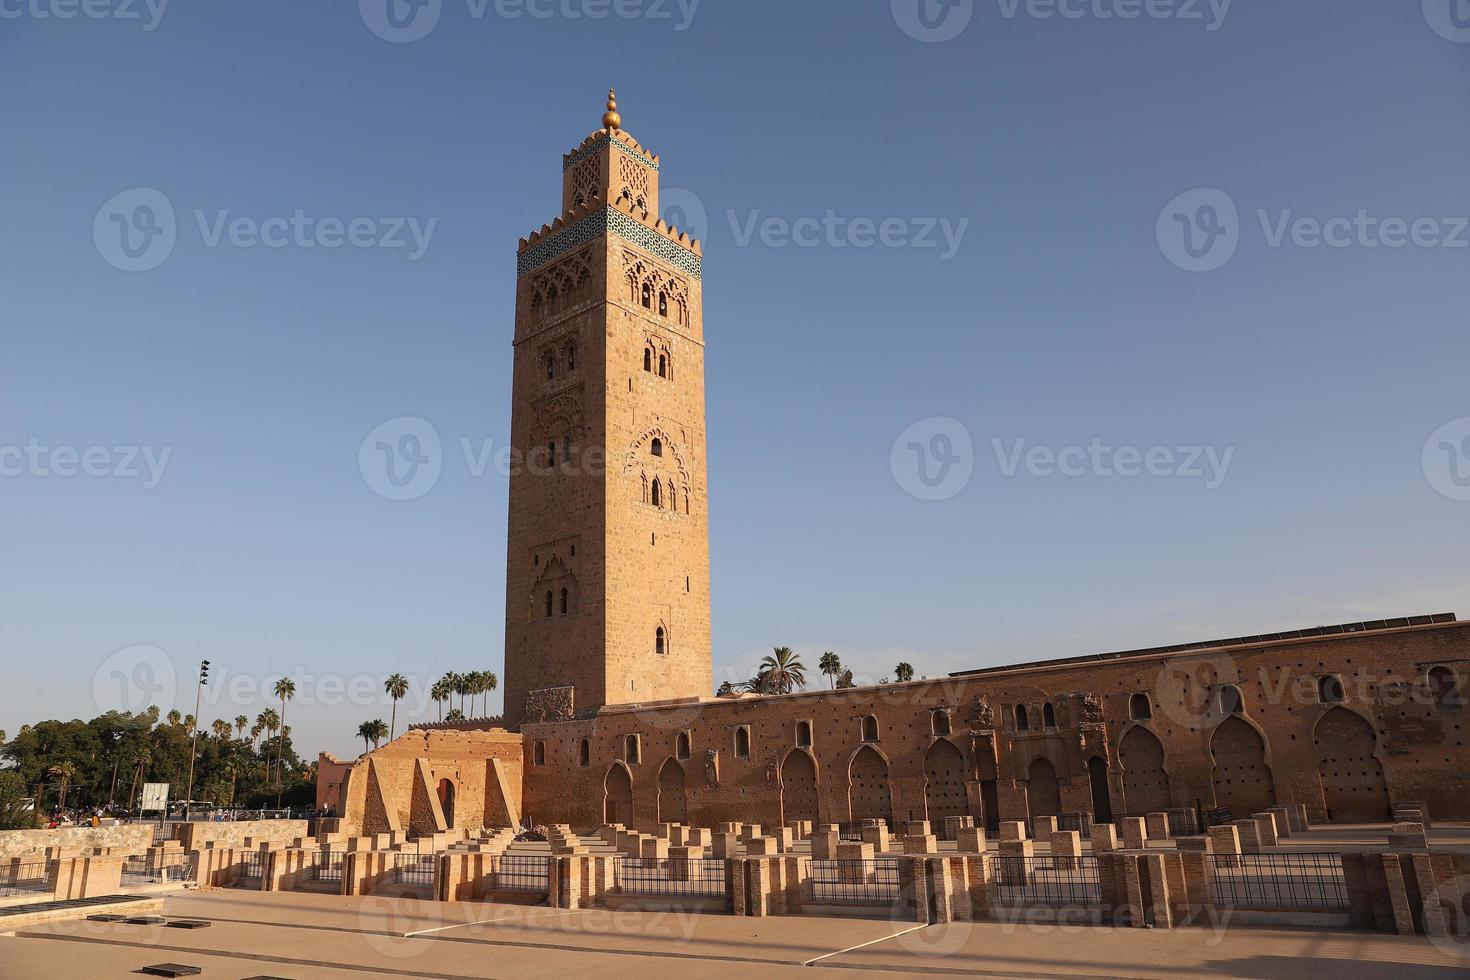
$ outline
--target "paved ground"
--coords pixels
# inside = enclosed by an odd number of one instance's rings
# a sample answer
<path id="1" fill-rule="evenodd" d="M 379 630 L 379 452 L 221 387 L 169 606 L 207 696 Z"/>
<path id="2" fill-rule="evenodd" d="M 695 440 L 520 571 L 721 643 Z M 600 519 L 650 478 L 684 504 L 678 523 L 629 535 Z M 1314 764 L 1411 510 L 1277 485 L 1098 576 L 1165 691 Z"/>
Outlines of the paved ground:
<path id="1" fill-rule="evenodd" d="M 1344 932 L 1255 928 L 1162 930 L 1009 926 L 995 923 L 924 927 L 878 919 L 766 918 L 639 912 L 572 912 L 501 905 L 420 903 L 396 900 L 223 890 L 170 897 L 165 914 L 210 919 L 213 927 L 196 931 L 74 922 L 51 924 L 0 939 L 0 979 L 131 978 L 143 966 L 170 961 L 203 967 L 205 977 L 238 979 L 263 975 L 309 980 L 380 976 L 452 978 L 605 976 L 647 979 L 675 974 L 705 977 L 810 976 L 810 967 L 867 979 L 881 973 L 962 974 L 998 977 L 1291 978 L 1326 975 L 1338 980 L 1463 979 L 1470 974 L 1470 956 L 1440 950 L 1424 939 Z"/>

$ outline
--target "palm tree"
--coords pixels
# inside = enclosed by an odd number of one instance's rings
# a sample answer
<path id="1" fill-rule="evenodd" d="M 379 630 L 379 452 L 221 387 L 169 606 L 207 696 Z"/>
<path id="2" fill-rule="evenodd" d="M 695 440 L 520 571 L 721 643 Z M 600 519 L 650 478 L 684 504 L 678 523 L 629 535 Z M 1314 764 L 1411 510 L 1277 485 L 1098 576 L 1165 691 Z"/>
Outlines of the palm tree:
<path id="1" fill-rule="evenodd" d="M 246 730 L 249 725 L 249 720 L 246 715 L 242 714 L 234 718 L 234 725 L 238 733 L 238 737 L 243 740 L 245 736 Z"/>
<path id="2" fill-rule="evenodd" d="M 47 771 L 48 776 L 59 781 L 59 793 L 58 806 L 64 809 L 69 785 L 76 775 L 77 771 L 76 765 L 68 761 L 50 766 Z"/>
<path id="3" fill-rule="evenodd" d="M 390 742 L 396 735 L 396 707 L 399 700 L 407 695 L 409 687 L 407 679 L 401 673 L 393 673 L 385 682 L 384 688 L 385 692 L 392 700 L 392 719 L 389 736 Z"/>
<path id="4" fill-rule="evenodd" d="M 223 771 L 231 778 L 229 805 L 233 806 L 235 802 L 237 785 L 239 778 L 248 775 L 250 768 L 249 761 L 237 755 L 231 757 L 224 763 Z"/>
<path id="5" fill-rule="evenodd" d="M 170 727 L 179 727 L 182 722 L 182 714 L 176 709 L 168 712 L 166 718 Z"/>
<path id="6" fill-rule="evenodd" d="M 274 692 L 281 700 L 281 722 L 283 729 L 283 737 L 278 741 L 277 748 L 276 775 L 276 785 L 278 790 L 277 807 L 279 808 L 282 787 L 281 778 L 281 773 L 285 740 L 284 735 L 284 726 L 287 701 L 295 696 L 296 691 L 295 682 L 288 677 L 283 677 L 275 683 Z"/>
<path id="7" fill-rule="evenodd" d="M 438 707 L 440 721 L 444 721 L 444 702 L 448 701 L 452 695 L 452 687 L 448 682 L 447 678 L 442 678 L 431 687 L 430 696 Z"/>
<path id="8" fill-rule="evenodd" d="M 835 691 L 837 678 L 843 669 L 841 661 L 836 652 L 828 651 L 822 654 L 819 660 L 819 668 L 822 674 L 829 676 L 833 688 Z"/>
<path id="9" fill-rule="evenodd" d="M 373 735 L 372 722 L 363 722 L 358 726 L 356 735 L 364 740 L 364 755 L 369 751 L 369 744 Z"/>
<path id="10" fill-rule="evenodd" d="M 454 708 L 449 711 L 444 720 L 450 723 L 459 723 L 466 720 L 463 712 L 459 708 Z"/>
<path id="11" fill-rule="evenodd" d="M 264 730 L 264 726 L 259 720 L 250 728 L 250 737 L 252 750 L 257 750 L 259 739 Z"/>
<path id="12" fill-rule="evenodd" d="M 791 649 L 785 646 L 774 648 L 773 654 L 766 657 L 761 662 L 757 678 L 762 693 L 773 694 L 786 694 L 805 685 L 805 666 Z"/>
<path id="13" fill-rule="evenodd" d="M 453 692 L 460 697 L 460 701 L 459 710 L 462 717 L 464 714 L 464 699 L 468 692 L 469 686 L 467 677 L 458 673 L 450 673 Z"/>
<path id="14" fill-rule="evenodd" d="M 134 776 L 128 799 L 129 809 L 131 809 L 133 802 L 137 797 L 138 785 L 146 769 L 150 765 L 152 760 L 150 751 L 145 745 L 139 747 L 134 757 L 135 767 Z"/>
<path id="15" fill-rule="evenodd" d="M 895 669 L 895 676 L 897 681 L 901 683 L 911 681 L 914 675 L 914 669 L 912 665 L 906 662 L 900 662 Z"/>
<path id="16" fill-rule="evenodd" d="M 480 683 L 480 691 L 485 697 L 482 707 L 481 717 L 488 717 L 488 709 L 489 693 L 498 688 L 498 676 L 492 671 L 487 671 L 479 673 Z"/>
<path id="17" fill-rule="evenodd" d="M 256 726 L 270 738 L 273 738 L 280 725 L 280 717 L 273 708 L 266 708 L 256 717 Z"/>
<path id="18" fill-rule="evenodd" d="M 389 733 L 389 728 L 380 718 L 367 723 L 368 733 L 373 743 L 374 750 L 378 748 L 383 738 L 387 737 Z"/>
<path id="19" fill-rule="evenodd" d="M 220 742 L 224 742 L 228 740 L 233 729 L 229 722 L 222 719 L 216 719 L 212 725 L 212 731 L 215 736 Z"/>

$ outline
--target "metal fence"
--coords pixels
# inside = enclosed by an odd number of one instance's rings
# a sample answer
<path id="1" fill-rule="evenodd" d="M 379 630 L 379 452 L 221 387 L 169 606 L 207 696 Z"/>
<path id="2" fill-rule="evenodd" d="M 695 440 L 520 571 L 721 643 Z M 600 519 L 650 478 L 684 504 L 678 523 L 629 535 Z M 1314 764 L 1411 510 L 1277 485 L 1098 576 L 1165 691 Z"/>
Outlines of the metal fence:
<path id="1" fill-rule="evenodd" d="M 1060 857 L 1030 857 L 1003 856 L 992 859 L 991 874 L 995 900 L 1003 904 L 1061 906 L 1096 906 L 1102 903 L 1101 885 L 1097 860 L 1094 856 Z"/>
<path id="2" fill-rule="evenodd" d="M 499 855 L 491 858 L 496 890 L 550 893 L 550 857 L 542 855 Z"/>
<path id="3" fill-rule="evenodd" d="M 868 860 L 846 859 L 813 859 L 810 864 L 809 879 L 812 902 L 817 903 L 846 904 L 889 904 L 897 901 L 900 895 L 899 858 L 878 858 Z"/>
<path id="4" fill-rule="evenodd" d="M 164 855 L 148 854 L 125 857 L 119 885 L 124 889 L 138 888 L 158 884 L 191 882 L 197 880 L 197 865 L 193 856 L 189 854 Z"/>
<path id="5" fill-rule="evenodd" d="M 243 851 L 238 878 L 250 880 L 260 880 L 264 874 L 264 865 L 265 857 L 263 852 L 257 850 Z"/>
<path id="6" fill-rule="evenodd" d="M 315 862 L 312 867 L 311 880 L 322 882 L 342 882 L 346 861 L 346 852 L 324 851 L 317 853 Z"/>
<path id="7" fill-rule="evenodd" d="M 862 842 L 862 832 L 865 827 L 881 824 L 886 827 L 892 827 L 886 819 L 879 818 L 875 821 L 869 820 L 838 824 L 839 839 L 844 842 Z"/>
<path id="8" fill-rule="evenodd" d="M 1093 817 L 1090 813 L 1075 812 L 1058 815 L 1058 830 L 1077 832 L 1085 838 L 1090 836 L 1093 824 Z"/>
<path id="9" fill-rule="evenodd" d="M 51 878 L 49 862 L 38 862 L 26 864 L 13 863 L 0 865 L 0 898 L 26 897 L 51 894 L 54 888 Z"/>
<path id="10" fill-rule="evenodd" d="M 726 892 L 726 878 L 725 861 L 721 859 L 642 858 L 622 857 L 615 864 L 615 886 L 618 891 L 633 894 L 661 896 L 688 896 L 723 897 Z"/>
<path id="11" fill-rule="evenodd" d="M 434 886 L 436 878 L 436 858 L 432 855 L 396 853 L 393 856 L 393 870 L 395 880 L 405 885 Z"/>
<path id="12" fill-rule="evenodd" d="M 1190 836 L 1199 835 L 1198 817 L 1194 811 L 1176 809 L 1167 812 L 1167 820 L 1169 832 L 1172 837 Z"/>
<path id="13" fill-rule="evenodd" d="M 1340 910 L 1349 908 L 1341 858 L 1337 853 L 1288 853 L 1265 854 L 1205 854 L 1209 872 L 1211 902 L 1215 905 L 1225 907 L 1267 909 Z"/>

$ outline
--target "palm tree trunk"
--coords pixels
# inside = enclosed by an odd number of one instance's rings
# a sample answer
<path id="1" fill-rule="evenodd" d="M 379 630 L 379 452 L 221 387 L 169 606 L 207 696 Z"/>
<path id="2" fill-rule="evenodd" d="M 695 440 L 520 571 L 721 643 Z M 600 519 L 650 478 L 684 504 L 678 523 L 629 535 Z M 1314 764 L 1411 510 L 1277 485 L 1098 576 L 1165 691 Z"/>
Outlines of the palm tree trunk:
<path id="1" fill-rule="evenodd" d="M 392 699 L 392 709 L 390 727 L 390 741 L 396 736 L 396 711 L 397 699 L 396 697 Z"/>

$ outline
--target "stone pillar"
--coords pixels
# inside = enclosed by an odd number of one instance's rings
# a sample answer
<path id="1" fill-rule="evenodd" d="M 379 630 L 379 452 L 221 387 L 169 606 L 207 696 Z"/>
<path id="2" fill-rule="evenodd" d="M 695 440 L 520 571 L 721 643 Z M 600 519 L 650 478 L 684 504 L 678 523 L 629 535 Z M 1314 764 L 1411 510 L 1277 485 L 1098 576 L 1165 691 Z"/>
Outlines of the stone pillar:
<path id="1" fill-rule="evenodd" d="M 1209 884 L 1213 870 L 1211 863 L 1212 845 L 1211 839 L 1206 836 L 1185 836 L 1176 839 L 1183 875 L 1183 899 L 1187 904 L 1187 916 L 1191 919 L 1210 905 Z"/>
<path id="2" fill-rule="evenodd" d="M 1145 824 L 1147 839 L 1162 840 L 1168 840 L 1171 836 L 1167 812 L 1153 812 L 1146 815 Z"/>
<path id="3" fill-rule="evenodd" d="M 759 836 L 745 840 L 746 853 L 750 857 L 764 857 L 773 856 L 779 853 L 776 838 Z"/>
<path id="4" fill-rule="evenodd" d="M 671 840 L 675 828 L 677 824 L 666 822 L 655 824 L 655 836 L 667 841 Z"/>
<path id="5" fill-rule="evenodd" d="M 1027 840 L 1026 826 L 1023 821 L 1002 821 L 999 826 L 1000 834 L 1000 839 L 1002 843 Z"/>
<path id="6" fill-rule="evenodd" d="M 1254 814 L 1251 818 L 1256 825 L 1259 843 L 1263 847 L 1273 847 L 1279 844 L 1278 832 L 1275 814 L 1268 812 Z"/>
<path id="7" fill-rule="evenodd" d="M 1147 832 L 1145 819 L 1141 817 L 1125 817 L 1119 819 L 1117 823 L 1122 832 L 1123 848 L 1129 850 L 1140 850 L 1146 848 Z"/>
<path id="8" fill-rule="evenodd" d="M 938 853 L 938 841 L 934 835 L 920 835 L 911 833 L 904 838 L 904 854 L 909 855 L 930 855 Z"/>
<path id="9" fill-rule="evenodd" d="M 669 850 L 669 861 L 670 879 L 678 881 L 685 881 L 690 880 L 690 862 L 702 860 L 704 856 L 704 848 L 696 846 L 681 845 L 683 846 L 671 846 Z"/>
<path id="10" fill-rule="evenodd" d="M 1275 815 L 1277 835 L 1279 839 L 1289 838 L 1293 831 L 1290 818 L 1291 808 L 1284 805 L 1277 805 L 1269 808 L 1269 812 Z"/>
<path id="11" fill-rule="evenodd" d="M 868 884 L 873 873 L 874 845 L 864 843 L 844 842 L 839 844 L 837 851 L 838 869 L 838 881 L 843 884 Z"/>
<path id="12" fill-rule="evenodd" d="M 886 852 L 890 846 L 890 835 L 886 824 L 880 823 L 863 827 L 861 831 L 863 843 L 872 844 L 878 853 Z"/>
<path id="13" fill-rule="evenodd" d="M 1261 842 L 1258 827 L 1254 820 L 1248 819 L 1232 820 L 1232 825 L 1236 827 L 1240 838 L 1241 851 L 1250 854 L 1259 853 L 1261 849 Z"/>
<path id="14" fill-rule="evenodd" d="M 639 856 L 645 859 L 666 859 L 669 855 L 669 844 L 667 840 L 657 837 L 645 837 L 641 842 Z"/>
<path id="15" fill-rule="evenodd" d="M 714 833 L 711 838 L 711 852 L 715 858 L 732 859 L 739 857 L 739 851 L 737 839 L 735 833 L 722 831 Z"/>
<path id="16" fill-rule="evenodd" d="M 1028 883 L 1030 867 L 1034 856 L 1034 843 L 1029 840 L 1002 840 L 999 846 L 1001 855 L 996 863 L 995 879 L 1002 885 L 1024 885 Z"/>
<path id="17" fill-rule="evenodd" d="M 931 826 L 930 821 L 910 821 L 905 826 L 905 836 L 927 836 L 931 834 Z"/>
<path id="18" fill-rule="evenodd" d="M 744 842 L 748 842 L 754 839 L 762 836 L 762 828 L 760 824 L 744 824 L 740 833 L 740 839 Z"/>
<path id="19" fill-rule="evenodd" d="M 1213 852 L 1216 856 L 1215 865 L 1224 868 L 1236 868 L 1240 866 L 1239 855 L 1243 852 L 1237 827 L 1232 824 L 1209 828 L 1208 838 Z"/>
<path id="20" fill-rule="evenodd" d="M 794 832 L 788 827 L 774 828 L 769 835 L 774 840 L 779 851 L 783 853 L 792 851 L 794 844 Z"/>
<path id="21" fill-rule="evenodd" d="M 956 843 L 958 852 L 968 854 L 985 854 L 987 847 L 986 833 L 983 827 L 961 827 L 956 834 Z"/>
<path id="22" fill-rule="evenodd" d="M 1306 805 L 1301 803 L 1291 804 L 1295 817 L 1291 822 L 1291 828 L 1293 832 L 1310 830 L 1310 822 L 1307 813 Z"/>
<path id="23" fill-rule="evenodd" d="M 906 910 L 911 921 L 926 923 L 931 920 L 930 886 L 927 861 L 922 858 L 904 858 L 898 860 L 900 891 L 900 905 Z"/>
<path id="24" fill-rule="evenodd" d="M 836 857 L 838 847 L 841 842 L 839 833 L 834 830 L 819 830 L 811 836 L 811 851 L 813 859 L 832 859 Z"/>
<path id="25" fill-rule="evenodd" d="M 1092 828 L 1091 833 L 1092 851 L 1094 855 L 1106 854 L 1117 850 L 1118 842 L 1115 824 L 1095 823 Z"/>
<path id="26" fill-rule="evenodd" d="M 1078 866 L 1077 858 L 1081 856 L 1081 844 L 1080 833 L 1073 831 L 1055 831 L 1050 837 L 1051 853 L 1053 857 L 1054 866 L 1060 870 L 1075 870 Z"/>
<path id="27" fill-rule="evenodd" d="M 691 828 L 685 828 L 684 837 L 684 845 L 689 846 L 696 846 L 707 848 L 711 846 L 712 835 L 710 830 L 706 828 Z"/>
<path id="28" fill-rule="evenodd" d="M 1036 840 L 1048 840 L 1051 834 L 1055 833 L 1059 828 L 1059 819 L 1055 816 L 1040 816 L 1032 819 L 1032 832 L 1031 837 Z"/>

